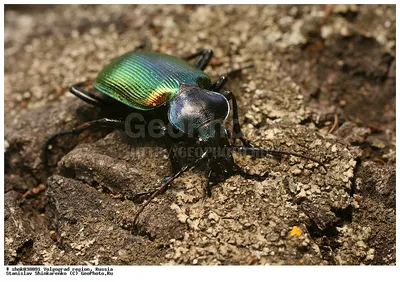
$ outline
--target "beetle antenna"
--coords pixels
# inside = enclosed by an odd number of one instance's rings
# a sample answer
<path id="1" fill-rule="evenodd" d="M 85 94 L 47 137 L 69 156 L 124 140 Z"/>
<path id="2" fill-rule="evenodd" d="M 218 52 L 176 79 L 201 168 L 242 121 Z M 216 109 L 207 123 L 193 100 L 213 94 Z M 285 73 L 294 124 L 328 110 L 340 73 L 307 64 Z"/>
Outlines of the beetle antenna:
<path id="1" fill-rule="evenodd" d="M 242 70 L 247 69 L 254 68 L 254 65 L 253 64 L 249 64 L 243 67 L 237 68 L 239 69 L 234 69 L 230 71 L 225 74 L 223 75 L 227 77 L 232 77 L 237 75 L 238 74 L 242 72 Z"/>
<path id="2" fill-rule="evenodd" d="M 286 155 L 298 157 L 312 161 L 319 164 L 320 165 L 327 171 L 327 169 L 325 165 L 320 161 L 314 158 L 310 157 L 300 154 L 292 152 L 281 151 L 277 150 L 269 150 L 257 147 L 250 147 L 236 146 L 232 146 L 232 150 L 235 151 L 249 155 L 254 156 L 257 158 L 265 157 L 265 155 L 276 155 L 274 156 Z"/>
<path id="3" fill-rule="evenodd" d="M 190 164 L 183 167 L 182 167 L 180 171 L 169 177 L 164 178 L 164 180 L 155 187 L 157 189 L 150 197 L 146 202 L 142 204 L 142 205 L 136 213 L 133 219 L 133 224 L 135 227 L 139 216 L 145 208 L 153 199 L 167 189 L 169 185 L 170 184 L 177 178 L 183 174 L 186 171 L 191 168 L 195 166 L 202 160 L 207 156 L 207 152 L 204 152 L 202 156 Z"/>

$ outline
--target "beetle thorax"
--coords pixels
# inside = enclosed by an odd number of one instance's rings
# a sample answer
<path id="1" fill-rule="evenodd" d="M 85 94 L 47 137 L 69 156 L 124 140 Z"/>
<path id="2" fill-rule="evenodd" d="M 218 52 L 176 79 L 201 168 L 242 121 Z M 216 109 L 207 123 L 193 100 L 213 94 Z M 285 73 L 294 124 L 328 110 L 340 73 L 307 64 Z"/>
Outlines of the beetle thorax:
<path id="1" fill-rule="evenodd" d="M 198 134 L 199 128 L 203 127 L 207 124 L 213 123 L 213 121 L 223 121 L 228 117 L 230 109 L 227 99 L 219 93 L 199 88 L 200 87 L 187 87 L 182 89 L 178 95 L 171 101 L 168 114 L 169 121 L 174 127 L 187 134 L 191 137 L 195 137 L 195 134 Z"/>

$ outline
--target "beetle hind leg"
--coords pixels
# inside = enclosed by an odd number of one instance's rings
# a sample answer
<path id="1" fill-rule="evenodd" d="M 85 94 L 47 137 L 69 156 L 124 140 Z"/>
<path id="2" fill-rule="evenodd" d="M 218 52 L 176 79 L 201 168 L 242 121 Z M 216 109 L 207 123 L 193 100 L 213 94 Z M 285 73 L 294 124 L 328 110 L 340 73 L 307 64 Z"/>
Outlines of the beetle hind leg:
<path id="1" fill-rule="evenodd" d="M 113 119 L 104 118 L 102 119 L 96 120 L 85 123 L 70 130 L 64 130 L 54 134 L 50 135 L 45 141 L 42 146 L 41 158 L 44 165 L 46 168 L 48 165 L 48 148 L 51 144 L 58 136 L 67 135 L 77 135 L 83 131 L 89 129 L 94 128 L 107 127 L 117 129 L 124 129 L 124 121 Z"/>
<path id="2" fill-rule="evenodd" d="M 141 50 L 146 51 L 150 51 L 152 49 L 151 42 L 148 36 L 144 36 L 142 40 L 142 43 L 134 48 L 132 52 L 141 51 Z"/>
<path id="3" fill-rule="evenodd" d="M 186 60 L 190 60 L 194 58 L 199 57 L 195 65 L 196 68 L 202 70 L 204 70 L 208 65 L 210 61 L 213 56 L 213 51 L 210 49 L 206 49 L 202 50 L 193 54 L 183 57 L 182 59 Z"/>
<path id="4" fill-rule="evenodd" d="M 151 189 L 147 191 L 139 192 L 133 195 L 130 199 L 133 201 L 143 196 L 147 196 L 152 194 L 156 192 L 161 188 L 163 187 L 163 184 L 167 182 L 171 177 L 172 176 L 168 176 L 164 178 L 160 183 L 156 185 Z M 165 188 L 164 192 L 166 190 Z"/>

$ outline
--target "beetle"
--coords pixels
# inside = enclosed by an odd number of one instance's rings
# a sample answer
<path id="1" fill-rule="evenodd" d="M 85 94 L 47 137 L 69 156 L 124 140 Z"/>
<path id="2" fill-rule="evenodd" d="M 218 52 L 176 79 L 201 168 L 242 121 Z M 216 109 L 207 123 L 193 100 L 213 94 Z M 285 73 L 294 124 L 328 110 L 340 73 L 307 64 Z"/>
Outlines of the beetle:
<path id="1" fill-rule="evenodd" d="M 326 167 L 320 161 L 297 153 L 263 149 L 254 145 L 244 137 L 240 126 L 237 102 L 234 94 L 230 91 L 219 92 L 226 83 L 229 77 L 241 72 L 244 68 L 233 70 L 219 78 L 216 82 L 212 83 L 211 78 L 203 71 L 209 63 L 213 55 L 212 50 L 206 49 L 182 58 L 147 50 L 145 43 L 135 49 L 114 59 L 100 71 L 95 80 L 84 81 L 71 86 L 70 92 L 89 104 L 106 109 L 118 109 L 123 108 L 128 111 L 137 111 L 143 113 L 154 113 L 158 117 L 164 118 L 172 129 L 181 133 L 184 139 L 192 146 L 202 149 L 200 154 L 188 164 L 181 166 L 171 146 L 175 139 L 165 125 L 160 127 L 161 135 L 169 152 L 169 158 L 172 164 L 173 173 L 164 179 L 151 190 L 136 194 L 135 196 L 151 195 L 147 201 L 143 203 L 134 216 L 133 221 L 135 226 L 141 212 L 155 197 L 167 189 L 170 183 L 189 169 L 197 166 L 201 163 L 205 164 L 207 177 L 205 188 L 207 196 L 211 196 L 211 183 L 223 181 L 235 174 L 240 174 L 246 177 L 258 177 L 243 171 L 234 161 L 232 151 L 251 155 L 258 158 L 268 155 L 291 155 L 307 159 Z M 47 167 L 47 155 L 49 146 L 57 136 L 71 134 L 78 134 L 90 128 L 107 127 L 118 129 L 124 129 L 126 125 L 124 119 L 103 118 L 85 123 L 70 130 L 64 130 L 52 135 L 47 138 L 42 147 L 42 161 Z M 233 125 L 232 134 L 224 125 L 232 109 L 233 115 Z M 98 95 L 83 89 L 90 84 L 103 96 Z M 197 58 L 196 64 L 192 65 L 187 61 Z M 241 145 L 236 145 L 236 140 L 241 140 Z M 265 174 L 260 176 L 264 180 Z"/>

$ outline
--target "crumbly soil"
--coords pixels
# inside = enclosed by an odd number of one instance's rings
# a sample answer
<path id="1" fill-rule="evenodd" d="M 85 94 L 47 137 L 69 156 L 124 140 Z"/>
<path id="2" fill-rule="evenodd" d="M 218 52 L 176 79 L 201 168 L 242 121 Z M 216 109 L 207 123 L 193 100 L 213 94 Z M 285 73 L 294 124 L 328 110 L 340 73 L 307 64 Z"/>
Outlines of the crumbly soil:
<path id="1" fill-rule="evenodd" d="M 292 265 L 353 264 L 395 264 L 395 57 L 395 6 L 318 5 L 312 6 L 178 5 L 46 6 L 33 7 L 10 5 L 5 11 L 5 263 L 65 265 L 76 264 L 144 265 L 187 264 L 211 265 L 286 264 Z M 236 162 L 249 173 L 269 174 L 264 180 L 248 179 L 235 175 L 213 187 L 211 198 L 204 198 L 203 186 L 206 177 L 201 168 L 189 171 L 175 181 L 167 191 L 152 202 L 141 215 L 137 227 L 133 226 L 133 217 L 141 202 L 131 200 L 133 194 L 150 189 L 172 170 L 163 144 L 156 140 L 132 140 L 120 131 L 104 130 L 59 138 L 51 148 L 50 172 L 46 173 L 40 158 L 41 144 L 48 135 L 100 117 L 104 114 L 68 93 L 71 84 L 95 77 L 104 64 L 140 44 L 147 35 L 154 50 L 179 56 L 187 55 L 203 48 L 214 49 L 214 57 L 206 71 L 214 80 L 231 69 L 250 64 L 255 65 L 229 81 L 226 87 L 237 95 L 244 135 L 261 147 L 297 152 L 321 160 L 327 169 L 313 162 L 295 157 L 254 159 L 235 154 Z"/>

